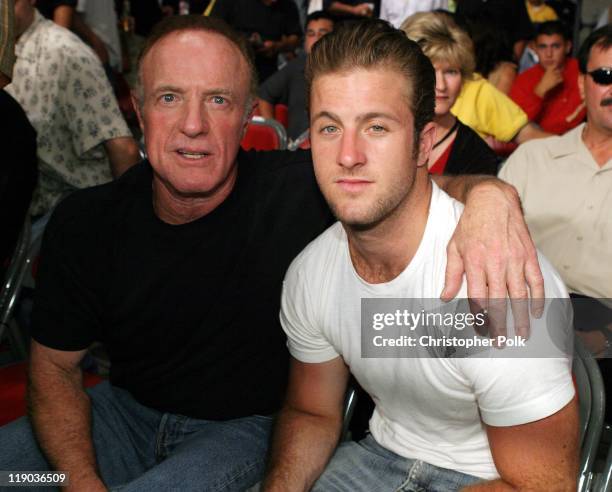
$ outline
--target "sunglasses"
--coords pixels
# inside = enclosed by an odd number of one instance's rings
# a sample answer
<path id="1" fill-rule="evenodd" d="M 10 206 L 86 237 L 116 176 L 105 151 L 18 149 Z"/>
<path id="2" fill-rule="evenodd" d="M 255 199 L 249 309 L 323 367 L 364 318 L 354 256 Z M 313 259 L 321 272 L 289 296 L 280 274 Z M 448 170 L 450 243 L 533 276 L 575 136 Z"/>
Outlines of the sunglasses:
<path id="1" fill-rule="evenodd" d="M 599 85 L 608 85 L 612 84 L 612 68 L 608 67 L 603 67 L 586 73 L 590 75 L 594 82 Z"/>

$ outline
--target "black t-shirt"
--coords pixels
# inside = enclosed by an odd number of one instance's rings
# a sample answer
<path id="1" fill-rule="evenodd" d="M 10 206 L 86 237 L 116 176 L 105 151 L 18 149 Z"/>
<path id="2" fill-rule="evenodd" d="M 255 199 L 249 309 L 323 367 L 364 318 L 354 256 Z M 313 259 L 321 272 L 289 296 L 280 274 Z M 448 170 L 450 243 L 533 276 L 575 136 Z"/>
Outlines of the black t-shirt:
<path id="1" fill-rule="evenodd" d="M 298 11 L 294 0 L 278 0 L 275 4 L 267 6 L 260 0 L 218 0 L 210 15 L 221 18 L 248 38 L 257 32 L 263 41 L 269 40 L 276 41 L 280 40 L 283 35 L 302 35 Z M 256 53 L 255 62 L 260 82 L 265 80 L 276 71 L 276 57 L 269 58 Z"/>
<path id="2" fill-rule="evenodd" d="M 5 271 L 2 262 L 11 256 L 13 250 L 30 204 L 33 191 L 36 184 L 38 163 L 37 158 L 36 133 L 20 104 L 6 92 L 0 89 L 0 133 L 6 143 L 3 147 L 0 168 L 0 272 Z"/>
<path id="3" fill-rule="evenodd" d="M 77 4 L 77 0 L 36 0 L 35 6 L 40 12 L 43 16 L 49 19 L 53 19 L 54 10 L 58 7 L 64 5 L 76 8 Z"/>
<path id="4" fill-rule="evenodd" d="M 444 174 L 450 175 L 467 174 L 485 174 L 496 175 L 499 163 L 499 159 L 495 153 L 481 137 L 469 127 L 460 122 L 458 127 L 457 134 L 453 143 L 447 163 L 444 170 Z"/>
<path id="5" fill-rule="evenodd" d="M 292 259 L 333 221 L 314 179 L 309 152 L 239 153 L 239 171 L 235 188 L 223 204 L 206 216 L 185 225 L 164 224 L 153 212 L 151 186 L 152 172 L 148 162 L 135 166 L 116 182 L 74 193 L 59 205 L 48 226 L 44 237 L 33 316 L 33 338 L 42 344 L 60 350 L 85 349 L 95 339 L 107 344 L 111 359 L 111 382 L 130 391 L 140 403 L 155 409 L 205 419 L 221 420 L 256 414 L 269 414 L 278 410 L 284 393 L 288 369 L 288 351 L 278 317 L 282 279 Z"/>

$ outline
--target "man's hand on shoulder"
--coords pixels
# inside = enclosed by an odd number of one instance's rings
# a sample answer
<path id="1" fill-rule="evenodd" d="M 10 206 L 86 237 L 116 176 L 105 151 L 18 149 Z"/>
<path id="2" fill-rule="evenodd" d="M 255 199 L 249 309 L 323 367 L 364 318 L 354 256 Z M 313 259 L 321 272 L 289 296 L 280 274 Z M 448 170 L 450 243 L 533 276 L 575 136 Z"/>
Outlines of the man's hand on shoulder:
<path id="1" fill-rule="evenodd" d="M 529 316 L 527 300 L 530 294 L 532 314 L 537 317 L 541 316 L 544 297 L 544 284 L 537 258 L 537 253 L 523 216 L 518 195 L 514 187 L 494 178 L 472 178 L 464 187 L 465 209 L 447 248 L 447 263 L 445 285 L 441 298 L 447 302 L 457 295 L 461 287 L 465 272 L 467 283 L 468 297 L 476 302 L 499 299 L 504 301 L 499 303 L 503 308 L 503 312 L 489 314 L 490 324 L 497 334 L 505 334 L 505 298 L 510 297 L 518 335 L 528 336 Z M 478 306 L 483 309 L 487 306 Z"/>

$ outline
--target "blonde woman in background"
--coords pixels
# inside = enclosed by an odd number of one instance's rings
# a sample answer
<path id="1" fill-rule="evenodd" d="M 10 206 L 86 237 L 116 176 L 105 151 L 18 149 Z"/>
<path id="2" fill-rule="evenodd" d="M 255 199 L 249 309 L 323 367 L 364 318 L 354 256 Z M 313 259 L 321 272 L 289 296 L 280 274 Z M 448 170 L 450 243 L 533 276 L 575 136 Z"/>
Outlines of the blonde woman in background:
<path id="1" fill-rule="evenodd" d="M 468 34 L 457 26 L 448 15 L 437 12 L 421 12 L 408 17 L 402 24 L 401 28 L 409 38 L 418 43 L 424 52 L 430 59 L 434 67 L 436 76 L 435 99 L 435 109 L 436 141 L 429 162 L 429 171 L 433 174 L 479 173 L 496 174 L 499 159 L 486 143 L 479 135 L 463 123 L 450 111 L 460 92 L 464 81 L 472 76 L 475 65 L 472 42 Z"/>

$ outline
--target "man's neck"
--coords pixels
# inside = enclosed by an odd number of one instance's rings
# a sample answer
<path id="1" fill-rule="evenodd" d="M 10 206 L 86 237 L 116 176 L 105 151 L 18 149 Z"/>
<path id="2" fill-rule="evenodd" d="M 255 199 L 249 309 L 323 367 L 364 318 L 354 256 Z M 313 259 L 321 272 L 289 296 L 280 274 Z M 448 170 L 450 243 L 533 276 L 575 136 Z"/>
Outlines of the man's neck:
<path id="1" fill-rule="evenodd" d="M 582 133 L 582 137 L 583 141 L 598 165 L 602 168 L 612 157 L 612 131 L 607 131 L 587 122 Z"/>
<path id="2" fill-rule="evenodd" d="M 152 186 L 153 192 L 153 206 L 155 213 L 160 220 L 169 224 L 176 225 L 185 224 L 196 220 L 210 213 L 223 203 L 228 197 L 232 191 L 236 182 L 238 172 L 234 171 L 221 186 L 209 194 L 195 195 L 182 195 L 175 190 L 169 185 L 154 175 Z"/>
<path id="3" fill-rule="evenodd" d="M 350 254 L 353 265 L 359 276 L 367 282 L 372 284 L 389 282 L 403 272 L 415 255 L 423 237 L 428 218 L 432 189 L 432 184 L 426 169 L 420 168 L 417 172 L 412 191 L 391 215 L 370 229 L 366 230 L 357 230 L 348 226 L 344 226 L 347 233 Z"/>

